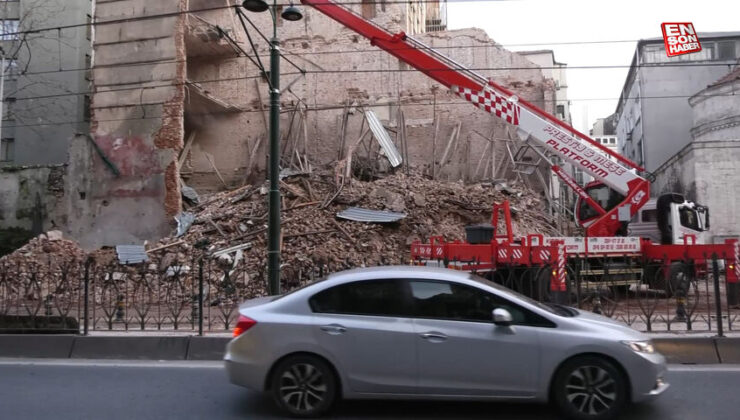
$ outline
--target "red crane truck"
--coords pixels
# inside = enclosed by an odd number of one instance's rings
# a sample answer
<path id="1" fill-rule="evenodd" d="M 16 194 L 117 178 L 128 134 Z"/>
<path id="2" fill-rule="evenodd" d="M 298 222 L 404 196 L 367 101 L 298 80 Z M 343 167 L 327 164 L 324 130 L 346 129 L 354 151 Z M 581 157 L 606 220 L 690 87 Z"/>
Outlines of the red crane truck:
<path id="1" fill-rule="evenodd" d="M 737 264 L 740 251 L 737 240 L 727 240 L 721 244 L 703 244 L 703 232 L 709 229 L 709 209 L 686 200 L 679 194 L 668 194 L 650 199 L 650 182 L 639 174 L 645 172 L 642 167 L 599 143 L 531 103 L 520 98 L 512 91 L 454 61 L 403 32 L 393 34 L 341 5 L 328 0 L 300 0 L 304 4 L 310 6 L 366 38 L 373 44 L 420 71 L 485 112 L 495 115 L 515 127 L 520 138 L 590 174 L 594 180 L 583 188 L 556 163 L 550 167 L 578 196 L 575 212 L 576 220 L 585 230 L 585 237 L 547 237 L 534 233 L 521 238 L 513 238 L 508 202 L 494 204 L 491 228 L 485 229 L 468 227 L 468 241 L 446 242 L 442 237 L 432 237 L 428 243 L 417 242 L 411 245 L 411 259 L 414 264 L 439 265 L 462 270 L 487 271 L 504 283 L 528 274 L 533 281 L 527 293 L 540 293 L 543 283 L 549 296 L 562 299 L 575 276 L 586 285 L 607 281 L 610 285 L 627 286 L 635 283 L 653 289 L 663 289 L 669 295 L 683 288 L 699 273 L 706 270 L 713 257 L 723 262 L 730 291 L 736 289 L 740 270 Z M 500 226 L 500 215 L 506 226 Z"/>

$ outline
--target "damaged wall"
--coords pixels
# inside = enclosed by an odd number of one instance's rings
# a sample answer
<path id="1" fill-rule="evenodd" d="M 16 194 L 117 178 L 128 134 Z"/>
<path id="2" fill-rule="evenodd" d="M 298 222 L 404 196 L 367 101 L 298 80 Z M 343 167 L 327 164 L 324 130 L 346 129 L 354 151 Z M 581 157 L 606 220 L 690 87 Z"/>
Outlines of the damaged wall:
<path id="1" fill-rule="evenodd" d="M 65 197 L 66 167 L 61 165 L 10 167 L 0 168 L 0 229 L 19 228 L 38 234 L 49 230 L 56 229 L 67 224 L 67 217 Z"/>
<path id="2" fill-rule="evenodd" d="M 297 22 L 278 22 L 283 53 L 309 74 L 304 76 L 284 59 L 281 63 L 282 110 L 281 127 L 283 151 L 296 142 L 295 134 L 300 132 L 299 151 L 305 150 L 313 165 L 333 163 L 340 156 L 342 116 L 346 104 L 373 110 L 387 126 L 394 128 L 397 123 L 399 101 L 405 117 L 410 162 L 412 166 L 430 171 L 433 152 L 438 163 L 457 124 L 461 123 L 459 139 L 451 149 L 449 161 L 442 171 L 442 178 L 470 180 L 475 177 L 475 168 L 489 142 L 482 136 L 508 139 L 507 125 L 449 93 L 447 89 L 381 50 L 371 46 L 366 39 L 310 8 L 304 8 L 304 19 Z M 212 191 L 223 187 L 205 154 L 210 155 L 229 186 L 239 186 L 249 175 L 252 181 L 264 176 L 269 98 L 267 82 L 259 77 L 259 71 L 246 57 L 188 60 L 188 79 L 198 82 L 206 90 L 240 109 L 236 115 L 215 111 L 188 120 L 196 122 L 198 134 L 188 161 L 187 182 L 200 191 Z M 416 35 L 418 39 L 448 55 L 457 61 L 513 89 L 523 98 L 554 112 L 553 83 L 543 77 L 541 69 L 523 57 L 498 46 L 480 29 L 467 29 Z M 406 4 L 377 4 L 374 22 L 393 31 L 403 30 L 411 32 Z M 252 52 L 243 31 L 230 10 L 197 13 L 214 25 L 233 30 L 231 34 L 247 51 Z M 345 150 L 357 140 L 362 131 L 363 114 L 356 112 L 349 117 L 346 131 Z M 269 35 L 272 27 L 267 14 L 249 14 L 263 33 Z M 249 28 L 264 63 L 268 64 L 269 52 L 265 43 L 253 29 Z M 497 168 L 507 152 L 503 141 L 497 141 L 494 155 Z M 301 115 L 292 113 L 297 106 L 305 110 L 307 140 L 302 139 Z M 218 3 L 191 0 L 190 7 L 194 10 Z M 433 151 L 434 118 L 441 122 Z M 352 9 L 361 14 L 361 5 L 352 4 Z M 260 171 L 260 175 L 247 173 L 250 167 Z"/>
<path id="3" fill-rule="evenodd" d="M 264 180 L 266 161 L 268 87 L 257 66 L 241 53 L 238 46 L 254 55 L 232 7 L 234 0 L 98 0 L 96 8 L 95 60 L 91 139 L 76 138 L 70 150 L 70 174 L 77 179 L 75 201 L 69 206 L 73 219 L 69 231 L 85 247 L 135 243 L 164 236 L 172 230 L 172 219 L 182 208 L 180 176 L 199 192 L 208 192 Z M 453 95 L 427 77 L 373 46 L 366 40 L 309 7 L 302 22 L 278 22 L 283 53 L 308 73 L 304 75 L 284 59 L 281 64 L 283 149 L 301 133 L 297 148 L 313 165 L 334 164 L 341 156 L 340 130 L 345 107 L 373 109 L 388 127 L 396 130 L 399 102 L 406 122 L 410 165 L 429 171 L 433 152 L 439 162 L 453 130 L 460 123 L 459 140 L 450 147 L 449 159 L 438 178 L 470 180 L 476 176 L 473 168 L 487 147 L 489 135 L 501 140 L 509 138 L 506 125 Z M 481 29 L 420 34 L 421 40 L 518 92 L 524 98 L 551 110 L 553 86 L 531 62 L 496 45 Z M 395 4 L 374 4 L 375 22 L 393 31 L 420 32 L 424 7 Z M 348 117 L 344 149 L 350 148 L 361 132 L 363 114 L 356 112 Z M 270 34 L 272 25 L 268 14 L 250 15 L 264 34 Z M 270 62 L 266 42 L 250 28 L 263 63 Z M 499 141 L 492 160 L 500 162 L 506 155 L 504 141 Z M 440 122 L 435 148 L 431 148 L 435 118 Z M 362 12 L 360 3 L 351 5 L 356 12 Z M 129 18 L 134 20 L 105 24 L 109 21 Z M 305 118 L 293 112 L 300 105 Z M 146 19 L 137 18 L 164 14 L 168 16 Z"/>
<path id="4" fill-rule="evenodd" d="M 94 47 L 94 74 L 95 92 L 92 102 L 92 140 L 112 164 L 108 165 L 94 150 L 78 142 L 71 153 L 81 153 L 84 158 L 78 165 L 80 174 L 88 184 L 80 186 L 85 197 L 84 204 L 76 209 L 76 218 L 83 221 L 73 234 L 85 247 L 141 242 L 143 238 L 159 237 L 170 232 L 170 220 L 180 211 L 181 203 L 177 165 L 177 155 L 183 144 L 183 119 L 185 70 L 184 57 L 184 15 L 178 14 L 157 18 L 107 24 L 106 21 L 176 13 L 186 9 L 186 0 L 157 1 L 137 0 L 97 0 L 95 16 L 97 22 Z"/>

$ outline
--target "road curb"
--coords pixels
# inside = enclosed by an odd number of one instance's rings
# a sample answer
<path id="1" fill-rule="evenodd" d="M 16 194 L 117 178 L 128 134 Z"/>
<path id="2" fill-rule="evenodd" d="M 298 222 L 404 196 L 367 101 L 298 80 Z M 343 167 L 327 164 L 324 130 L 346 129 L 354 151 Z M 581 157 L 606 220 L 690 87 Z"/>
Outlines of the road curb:
<path id="1" fill-rule="evenodd" d="M 73 359 L 111 359 L 134 360 L 185 360 L 187 354 L 188 344 L 191 337 L 93 337 L 88 336 L 75 338 L 69 357 Z"/>
<path id="2" fill-rule="evenodd" d="M 61 335 L 0 335 L 0 357 L 9 358 L 48 358 L 146 360 L 221 360 L 230 337 L 206 337 L 192 336 L 174 337 L 152 336 L 118 336 L 114 337 Z M 701 364 L 740 363 L 740 338 L 696 337 L 662 337 L 653 339 L 656 349 L 665 355 L 670 364 Z"/>

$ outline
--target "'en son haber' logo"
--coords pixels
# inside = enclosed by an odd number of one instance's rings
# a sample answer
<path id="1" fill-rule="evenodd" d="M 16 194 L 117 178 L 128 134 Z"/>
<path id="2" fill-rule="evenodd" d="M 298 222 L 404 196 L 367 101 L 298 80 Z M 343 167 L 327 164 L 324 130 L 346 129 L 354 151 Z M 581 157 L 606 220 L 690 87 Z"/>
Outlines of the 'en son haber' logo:
<path id="1" fill-rule="evenodd" d="M 696 34 L 693 23 L 662 23 L 661 26 L 663 34 L 666 52 L 669 57 L 673 56 L 701 51 L 701 45 Z"/>

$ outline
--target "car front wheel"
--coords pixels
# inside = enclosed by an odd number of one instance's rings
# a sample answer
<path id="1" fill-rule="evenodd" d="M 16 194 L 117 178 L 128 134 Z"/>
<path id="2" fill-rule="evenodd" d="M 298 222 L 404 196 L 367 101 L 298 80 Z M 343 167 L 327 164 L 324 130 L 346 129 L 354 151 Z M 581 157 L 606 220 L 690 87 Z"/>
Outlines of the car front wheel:
<path id="1" fill-rule="evenodd" d="M 615 418 L 628 402 L 628 391 L 627 380 L 620 370 L 612 363 L 605 359 L 593 356 L 586 356 L 569 360 L 558 370 L 553 385 L 553 395 L 554 401 L 566 418 L 578 420 L 605 420 Z"/>
<path id="2" fill-rule="evenodd" d="M 281 410 L 294 417 L 316 417 L 325 413 L 330 409 L 337 397 L 337 382 L 331 369 L 324 361 L 316 357 L 308 355 L 291 356 L 283 361 L 273 371 L 271 391 L 274 400 Z"/>

